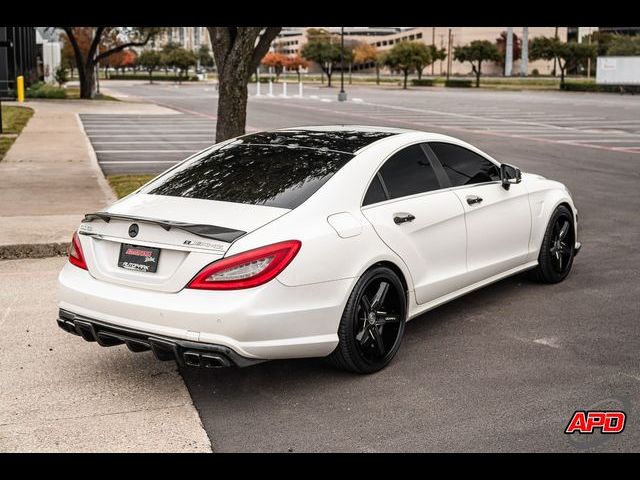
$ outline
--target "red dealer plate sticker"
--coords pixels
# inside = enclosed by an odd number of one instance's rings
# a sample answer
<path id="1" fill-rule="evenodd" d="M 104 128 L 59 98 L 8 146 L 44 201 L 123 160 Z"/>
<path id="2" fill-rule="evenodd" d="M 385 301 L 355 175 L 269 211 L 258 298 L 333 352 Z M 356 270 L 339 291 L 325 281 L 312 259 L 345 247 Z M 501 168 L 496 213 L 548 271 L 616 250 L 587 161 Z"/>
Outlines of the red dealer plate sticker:
<path id="1" fill-rule="evenodd" d="M 154 273 L 157 271 L 158 261 L 160 253 L 160 249 L 156 248 L 132 245 L 133 244 L 121 244 L 118 266 L 125 269 L 139 271 L 149 273 Z"/>

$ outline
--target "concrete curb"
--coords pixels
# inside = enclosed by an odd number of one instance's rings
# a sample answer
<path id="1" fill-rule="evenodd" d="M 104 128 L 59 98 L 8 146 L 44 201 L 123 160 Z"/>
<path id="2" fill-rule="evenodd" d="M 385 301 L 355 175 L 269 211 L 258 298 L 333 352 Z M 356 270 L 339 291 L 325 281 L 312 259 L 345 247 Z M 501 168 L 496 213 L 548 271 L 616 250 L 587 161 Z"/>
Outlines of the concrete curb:
<path id="1" fill-rule="evenodd" d="M 99 165 L 95 152 L 87 134 L 84 126 L 80 118 L 80 114 L 76 112 L 75 117 L 80 129 L 84 135 L 91 167 L 94 169 L 97 181 L 101 189 L 107 198 L 109 205 L 117 200 L 117 196 L 110 186 L 103 173 Z"/>
<path id="2" fill-rule="evenodd" d="M 30 258 L 43 258 L 59 256 L 66 256 L 69 242 L 63 242 L 59 243 L 53 242 L 52 243 L 34 244 L 0 245 L 0 260 L 6 260 Z"/>

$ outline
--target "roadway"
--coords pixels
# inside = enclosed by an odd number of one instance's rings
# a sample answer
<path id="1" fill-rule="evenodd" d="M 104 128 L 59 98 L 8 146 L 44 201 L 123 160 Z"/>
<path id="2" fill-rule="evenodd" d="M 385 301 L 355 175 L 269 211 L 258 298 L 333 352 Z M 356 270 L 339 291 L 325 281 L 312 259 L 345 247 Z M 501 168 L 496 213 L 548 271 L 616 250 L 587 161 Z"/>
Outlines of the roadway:
<path id="1" fill-rule="evenodd" d="M 584 246 L 569 279 L 556 286 L 533 284 L 524 274 L 498 283 L 439 308 L 408 324 L 404 343 L 392 365 L 373 376 L 355 376 L 333 370 L 317 359 L 271 362 L 249 368 L 214 371 L 184 369 L 182 373 L 215 451 L 577 451 L 591 441 L 604 442 L 589 448 L 598 451 L 637 451 L 640 447 L 640 425 L 636 412 L 640 403 L 640 269 L 640 194 L 640 97 L 599 94 L 425 89 L 405 91 L 389 88 L 349 87 L 349 103 L 336 103 L 337 89 L 305 88 L 305 98 L 253 97 L 249 101 L 248 129 L 335 123 L 379 124 L 431 130 L 460 137 L 499 159 L 564 182 L 572 191 L 580 212 L 580 236 Z M 107 87 L 133 99 L 143 99 L 175 108 L 185 114 L 176 120 L 133 118 L 83 118 L 103 169 L 110 173 L 160 171 L 213 140 L 217 94 L 211 85 L 173 85 L 112 84 Z M 625 408 L 629 415 L 624 433 L 616 436 L 583 438 L 574 444 L 563 432 L 574 410 L 589 408 Z M 96 135 L 104 135 L 98 148 Z"/>

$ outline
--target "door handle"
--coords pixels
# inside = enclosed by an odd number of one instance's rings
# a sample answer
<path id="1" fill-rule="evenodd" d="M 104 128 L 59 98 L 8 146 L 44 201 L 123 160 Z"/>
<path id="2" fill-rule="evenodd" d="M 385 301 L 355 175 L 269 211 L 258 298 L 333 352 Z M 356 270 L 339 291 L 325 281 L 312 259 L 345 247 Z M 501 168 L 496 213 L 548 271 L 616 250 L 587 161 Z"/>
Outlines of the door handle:
<path id="1" fill-rule="evenodd" d="M 413 221 L 415 218 L 415 216 L 409 213 L 402 213 L 398 214 L 395 214 L 393 219 L 395 223 L 399 225 L 400 224 Z"/>
<path id="2" fill-rule="evenodd" d="M 484 200 L 480 197 L 475 195 L 471 195 L 466 197 L 466 200 L 469 205 L 474 205 L 479 204 Z"/>

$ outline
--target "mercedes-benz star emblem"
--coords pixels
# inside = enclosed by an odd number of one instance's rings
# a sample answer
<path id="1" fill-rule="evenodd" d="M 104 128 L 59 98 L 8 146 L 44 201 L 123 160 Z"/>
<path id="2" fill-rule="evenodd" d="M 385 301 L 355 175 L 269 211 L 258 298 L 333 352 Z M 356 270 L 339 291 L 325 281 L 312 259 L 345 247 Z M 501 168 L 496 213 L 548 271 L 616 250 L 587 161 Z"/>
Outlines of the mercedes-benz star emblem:
<path id="1" fill-rule="evenodd" d="M 130 237 L 134 238 L 135 237 L 136 237 L 139 231 L 139 229 L 138 225 L 134 223 L 135 224 L 131 224 L 128 231 Z"/>

